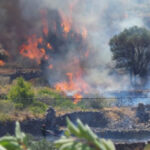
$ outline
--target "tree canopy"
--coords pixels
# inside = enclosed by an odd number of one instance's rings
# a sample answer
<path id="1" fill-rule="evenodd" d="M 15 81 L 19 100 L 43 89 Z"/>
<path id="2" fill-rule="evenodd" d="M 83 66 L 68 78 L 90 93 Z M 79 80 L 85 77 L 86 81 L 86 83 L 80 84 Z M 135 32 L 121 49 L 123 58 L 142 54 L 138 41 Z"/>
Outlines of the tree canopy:
<path id="1" fill-rule="evenodd" d="M 122 32 L 112 38 L 109 43 L 111 50 L 113 54 L 113 60 L 117 61 L 116 62 L 116 68 L 121 68 L 130 73 L 131 77 L 131 78 L 137 76 L 138 76 L 143 79 L 146 78 L 149 72 L 150 62 L 150 32 L 148 29 L 140 27 L 135 26 L 128 29 L 126 29 Z"/>

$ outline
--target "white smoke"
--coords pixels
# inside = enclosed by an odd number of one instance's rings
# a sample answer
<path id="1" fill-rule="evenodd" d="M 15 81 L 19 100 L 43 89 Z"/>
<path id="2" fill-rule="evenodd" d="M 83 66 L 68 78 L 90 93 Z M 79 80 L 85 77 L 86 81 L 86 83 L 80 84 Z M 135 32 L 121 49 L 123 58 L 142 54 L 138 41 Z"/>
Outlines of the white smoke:
<path id="1" fill-rule="evenodd" d="M 68 16 L 72 16 L 74 26 L 80 30 L 80 27 L 85 26 L 88 32 L 88 42 L 90 46 L 90 54 L 92 55 L 91 59 L 87 62 L 86 74 L 85 79 L 92 87 L 99 88 L 101 91 L 106 90 L 118 90 L 125 89 L 129 88 L 129 80 L 128 75 L 118 74 L 113 70 L 114 63 L 112 60 L 112 54 L 109 47 L 109 40 L 116 34 L 120 32 L 126 28 L 137 25 L 138 26 L 145 26 L 144 17 L 142 8 L 144 8 L 144 11 L 148 10 L 147 6 L 149 2 L 145 1 L 140 2 L 140 0 L 80 0 L 25 0 L 21 0 L 20 3 L 21 9 L 22 7 L 24 17 L 28 20 L 34 20 L 36 23 L 34 27 L 32 28 L 31 32 L 35 32 L 40 24 L 37 20 L 39 19 L 39 15 L 38 10 L 43 9 L 51 9 L 55 10 L 62 11 Z M 73 53 L 68 53 L 68 60 Z"/>

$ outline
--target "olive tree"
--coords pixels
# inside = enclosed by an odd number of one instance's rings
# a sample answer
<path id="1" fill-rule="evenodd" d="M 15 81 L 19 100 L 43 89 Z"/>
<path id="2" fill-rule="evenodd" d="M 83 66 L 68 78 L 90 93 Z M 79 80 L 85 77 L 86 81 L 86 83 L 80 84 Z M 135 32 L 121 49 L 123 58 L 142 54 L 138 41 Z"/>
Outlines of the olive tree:
<path id="1" fill-rule="evenodd" d="M 128 29 L 126 29 L 122 32 L 112 38 L 109 43 L 111 51 L 113 54 L 113 60 L 117 61 L 116 62 L 116 66 L 114 67 L 121 69 L 130 73 L 130 77 L 131 81 L 132 84 L 136 85 L 136 77 L 138 77 L 143 80 L 141 81 L 146 81 L 149 72 L 150 64 L 150 32 L 148 29 L 140 27 L 135 26 Z"/>

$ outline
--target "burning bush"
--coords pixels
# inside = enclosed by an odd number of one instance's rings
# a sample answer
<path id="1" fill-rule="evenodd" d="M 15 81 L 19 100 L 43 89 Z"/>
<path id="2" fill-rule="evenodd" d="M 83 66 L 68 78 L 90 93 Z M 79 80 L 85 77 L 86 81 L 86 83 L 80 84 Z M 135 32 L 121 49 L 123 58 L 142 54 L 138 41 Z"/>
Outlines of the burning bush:
<path id="1" fill-rule="evenodd" d="M 8 53 L 3 49 L 1 43 L 0 45 L 0 66 L 4 66 L 5 65 L 5 61 L 7 61 L 8 57 Z"/>
<path id="2" fill-rule="evenodd" d="M 40 97 L 41 101 L 53 107 L 69 108 L 73 108 L 76 106 L 72 103 L 74 102 L 69 98 L 66 98 L 68 97 L 62 95 L 60 92 L 53 90 L 49 88 L 41 88 L 43 89 L 39 90 L 37 96 Z"/>

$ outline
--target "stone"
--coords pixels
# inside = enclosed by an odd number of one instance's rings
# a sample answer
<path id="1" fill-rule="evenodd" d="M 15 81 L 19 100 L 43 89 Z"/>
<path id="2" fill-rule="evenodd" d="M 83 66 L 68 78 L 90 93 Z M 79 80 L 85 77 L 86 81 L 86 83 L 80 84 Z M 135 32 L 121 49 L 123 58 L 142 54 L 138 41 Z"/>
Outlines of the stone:
<path id="1" fill-rule="evenodd" d="M 149 114 L 146 112 L 146 108 L 144 104 L 143 103 L 139 103 L 139 104 L 136 111 L 136 117 L 138 117 L 139 121 L 139 122 L 143 123 L 148 122 L 149 118 Z"/>

